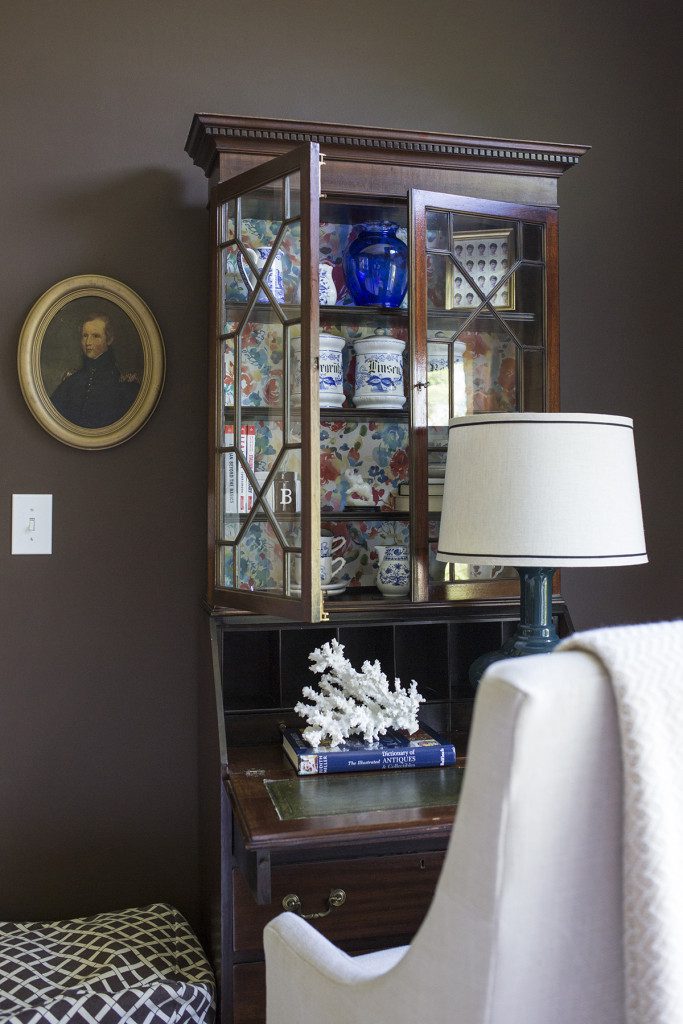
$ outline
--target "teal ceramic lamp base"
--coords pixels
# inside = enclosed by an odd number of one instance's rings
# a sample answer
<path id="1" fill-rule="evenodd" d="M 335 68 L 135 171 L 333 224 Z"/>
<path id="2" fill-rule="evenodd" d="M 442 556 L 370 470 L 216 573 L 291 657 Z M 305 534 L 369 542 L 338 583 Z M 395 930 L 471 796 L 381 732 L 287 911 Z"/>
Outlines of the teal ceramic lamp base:
<path id="1" fill-rule="evenodd" d="M 494 662 L 509 658 L 546 653 L 550 653 L 560 641 L 552 620 L 552 581 L 555 569 L 551 568 L 523 567 L 516 567 L 520 577 L 520 621 L 513 636 L 508 639 L 500 650 L 486 653 L 475 660 L 470 667 L 469 680 L 472 687 L 477 686 L 485 670 Z"/>

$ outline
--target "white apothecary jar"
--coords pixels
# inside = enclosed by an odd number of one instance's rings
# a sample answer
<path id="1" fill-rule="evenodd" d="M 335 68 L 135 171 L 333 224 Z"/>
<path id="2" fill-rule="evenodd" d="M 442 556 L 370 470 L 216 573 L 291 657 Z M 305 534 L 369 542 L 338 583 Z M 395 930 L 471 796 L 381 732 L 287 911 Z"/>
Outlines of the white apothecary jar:
<path id="1" fill-rule="evenodd" d="M 319 338 L 319 384 L 320 404 L 321 408 L 341 408 L 345 399 L 343 387 L 343 371 L 342 354 L 345 343 L 344 338 L 325 332 L 321 332 Z"/>
<path id="2" fill-rule="evenodd" d="M 354 404 L 357 408 L 372 409 L 402 410 L 405 403 L 403 368 L 404 341 L 389 336 L 378 335 L 354 342 L 356 356 Z"/>

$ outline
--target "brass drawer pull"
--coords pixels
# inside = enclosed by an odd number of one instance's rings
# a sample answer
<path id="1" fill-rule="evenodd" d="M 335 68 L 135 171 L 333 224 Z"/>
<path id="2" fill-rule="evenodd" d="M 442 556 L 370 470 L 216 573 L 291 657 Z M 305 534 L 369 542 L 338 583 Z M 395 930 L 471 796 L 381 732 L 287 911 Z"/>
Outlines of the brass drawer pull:
<path id="1" fill-rule="evenodd" d="M 307 920 L 323 918 L 329 914 L 333 908 L 341 907 L 346 902 L 346 892 L 342 889 L 332 889 L 327 899 L 327 910 L 315 913 L 307 914 L 301 913 L 301 902 L 298 896 L 290 893 L 283 898 L 282 905 L 285 910 L 299 914 L 302 918 Z"/>

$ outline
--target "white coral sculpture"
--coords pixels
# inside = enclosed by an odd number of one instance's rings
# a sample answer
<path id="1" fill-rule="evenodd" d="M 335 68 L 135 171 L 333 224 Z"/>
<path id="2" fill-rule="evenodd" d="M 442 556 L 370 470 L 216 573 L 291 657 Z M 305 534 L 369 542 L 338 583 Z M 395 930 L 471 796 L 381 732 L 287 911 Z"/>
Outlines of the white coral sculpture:
<path id="1" fill-rule="evenodd" d="M 378 660 L 364 662 L 359 673 L 344 655 L 344 645 L 334 639 L 309 654 L 311 672 L 322 674 L 318 691 L 308 685 L 302 689 L 302 696 L 310 700 L 312 704 L 299 702 L 293 709 L 309 723 L 302 733 L 306 741 L 315 749 L 323 743 L 334 748 L 352 735 L 361 735 L 366 743 L 373 743 L 390 728 L 414 733 L 419 728 L 417 717 L 419 706 L 426 699 L 418 693 L 416 680 L 412 680 L 409 689 L 405 689 L 397 677 L 392 688 Z"/>

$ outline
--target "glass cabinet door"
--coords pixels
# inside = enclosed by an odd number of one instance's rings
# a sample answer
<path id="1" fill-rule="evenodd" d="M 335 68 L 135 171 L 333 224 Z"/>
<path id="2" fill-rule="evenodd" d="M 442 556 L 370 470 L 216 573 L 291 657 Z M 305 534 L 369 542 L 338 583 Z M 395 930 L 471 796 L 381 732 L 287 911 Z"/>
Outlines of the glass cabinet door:
<path id="1" fill-rule="evenodd" d="M 212 192 L 214 283 L 212 441 L 213 471 L 209 502 L 211 604 L 315 622 L 322 616 L 319 561 L 320 523 L 318 356 L 318 262 L 317 245 L 320 195 L 318 146 L 311 143 L 218 185 Z"/>
<path id="2" fill-rule="evenodd" d="M 411 526 L 406 494 L 410 486 L 410 433 L 409 400 L 411 359 L 408 324 L 408 294 L 407 199 L 332 192 L 323 179 L 318 252 L 320 267 L 320 510 L 322 538 L 332 547 L 329 578 L 321 580 L 327 610 L 377 610 L 411 603 Z"/>
<path id="3" fill-rule="evenodd" d="M 436 556 L 450 418 L 455 416 L 508 411 L 552 411 L 558 408 L 557 382 L 548 375 L 549 356 L 557 344 L 557 217 L 553 210 L 412 190 L 410 198 L 414 286 L 411 321 L 414 350 L 413 424 L 419 449 L 415 463 L 413 522 L 416 550 L 416 600 L 505 596 L 517 574 L 511 569 L 436 562 Z"/>

